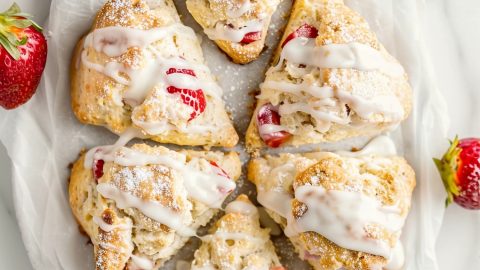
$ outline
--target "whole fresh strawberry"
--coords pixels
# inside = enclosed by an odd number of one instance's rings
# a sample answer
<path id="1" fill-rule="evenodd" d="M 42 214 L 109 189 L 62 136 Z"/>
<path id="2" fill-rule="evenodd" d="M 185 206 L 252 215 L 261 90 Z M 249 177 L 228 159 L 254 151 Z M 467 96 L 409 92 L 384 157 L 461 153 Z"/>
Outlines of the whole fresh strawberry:
<path id="1" fill-rule="evenodd" d="M 31 16 L 25 13 L 22 13 L 17 5 L 13 4 L 8 10 L 0 14 L 0 106 L 6 109 L 13 109 L 23 104 L 29 100 L 35 92 L 40 80 L 45 66 L 47 53 L 47 44 L 45 38 L 41 32 L 42 30 L 36 23 L 30 20 Z"/>
<path id="2" fill-rule="evenodd" d="M 451 146 L 441 159 L 433 159 L 440 173 L 446 190 L 448 195 L 446 202 L 447 207 L 453 200 L 459 205 L 468 209 L 480 209 L 480 138 L 469 138 L 458 140 L 458 136 L 451 142 Z"/>

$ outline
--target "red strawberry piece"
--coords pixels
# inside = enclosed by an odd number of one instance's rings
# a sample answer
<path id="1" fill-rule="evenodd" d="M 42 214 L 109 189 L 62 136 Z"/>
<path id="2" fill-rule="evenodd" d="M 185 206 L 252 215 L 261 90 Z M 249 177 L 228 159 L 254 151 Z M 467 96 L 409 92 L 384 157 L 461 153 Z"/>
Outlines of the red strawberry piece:
<path id="1" fill-rule="evenodd" d="M 316 38 L 318 35 L 318 29 L 308 24 L 303 24 L 303 25 L 289 35 L 282 44 L 282 48 L 290 41 L 296 38 L 301 37 L 312 38 Z"/>
<path id="2" fill-rule="evenodd" d="M 230 179 L 229 175 L 214 161 L 210 161 L 209 163 L 215 168 L 214 171 L 215 171 L 217 175 L 225 177 L 229 179 Z"/>
<path id="3" fill-rule="evenodd" d="M 262 36 L 262 32 L 258 31 L 259 32 L 251 32 L 246 34 L 243 38 L 240 43 L 245 44 L 249 44 L 255 41 L 260 40 Z"/>
<path id="4" fill-rule="evenodd" d="M 214 161 L 210 161 L 210 163 L 213 167 L 213 171 L 218 175 L 226 178 L 229 180 L 231 180 L 230 176 Z M 228 190 L 221 186 L 219 186 L 218 189 L 220 192 L 220 193 L 225 195 L 229 194 L 229 193 L 234 190 Z"/>
<path id="5" fill-rule="evenodd" d="M 195 77 L 197 77 L 196 76 L 195 72 L 191 69 L 183 69 L 171 68 L 165 73 L 168 75 L 176 73 L 179 73 L 189 75 Z"/>
<path id="6" fill-rule="evenodd" d="M 174 86 L 167 86 L 167 92 L 171 94 L 180 94 L 183 103 L 193 108 L 195 110 L 191 113 L 189 121 L 195 118 L 205 110 L 206 106 L 206 100 L 202 89 L 195 90 L 187 89 L 181 89 Z M 191 76 L 196 77 L 196 75 L 194 71 L 190 69 L 181 69 L 171 68 L 165 73 L 168 75 L 176 73 L 186 74 Z"/>
<path id="7" fill-rule="evenodd" d="M 480 138 L 469 138 L 458 140 L 457 136 L 451 143 L 450 147 L 441 159 L 433 159 L 440 173 L 446 190 L 448 195 L 447 198 L 446 203 L 447 207 L 453 200 L 459 205 L 468 209 L 480 209 Z"/>
<path id="8" fill-rule="evenodd" d="M 0 14 L 0 106 L 6 109 L 13 109 L 27 102 L 35 92 L 41 78 L 46 63 L 47 49 L 47 43 L 44 36 L 41 32 L 41 28 L 34 22 L 30 20 L 31 16 L 25 13 L 22 13 L 17 5 L 13 4 L 8 10 Z"/>
<path id="9" fill-rule="evenodd" d="M 260 108 L 257 115 L 257 123 L 258 127 L 268 124 L 273 125 L 280 125 L 280 116 L 277 110 L 271 103 L 267 103 Z M 285 131 L 272 132 L 272 133 L 265 134 L 259 133 L 262 139 L 269 147 L 276 148 L 278 147 L 286 141 L 292 136 L 289 132 Z"/>
<path id="10" fill-rule="evenodd" d="M 200 89 L 196 90 L 184 89 L 180 89 L 173 86 L 168 86 L 167 89 L 168 93 L 172 94 L 176 94 L 179 93 L 184 104 L 188 105 L 194 109 L 190 116 L 189 121 L 194 119 L 195 118 L 205 110 L 206 106 L 206 100 L 203 91 Z"/>
<path id="11" fill-rule="evenodd" d="M 98 179 L 102 177 L 104 173 L 103 171 L 104 163 L 105 163 L 104 160 L 98 159 L 100 160 L 94 160 L 92 168 L 93 173 L 94 177 L 96 183 L 98 183 Z"/>

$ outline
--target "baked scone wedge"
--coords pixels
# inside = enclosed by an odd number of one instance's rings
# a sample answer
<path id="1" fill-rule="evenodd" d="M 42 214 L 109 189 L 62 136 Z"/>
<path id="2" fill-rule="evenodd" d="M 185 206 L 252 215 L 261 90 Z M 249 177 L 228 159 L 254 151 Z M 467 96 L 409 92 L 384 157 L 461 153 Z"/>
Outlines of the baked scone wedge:
<path id="1" fill-rule="evenodd" d="M 203 242 L 199 249 L 195 252 L 194 259 L 191 266 L 192 270 L 208 269 L 225 270 L 240 270 L 244 269 L 267 270 L 284 270 L 276 254 L 274 246 L 270 239 L 269 229 L 264 229 L 260 227 L 259 214 L 257 208 L 249 201 L 247 196 L 242 194 L 234 201 L 228 204 L 225 210 L 226 214 L 218 220 L 211 229 L 209 234 L 201 238 Z"/>
<path id="2" fill-rule="evenodd" d="M 396 156 L 394 152 L 378 154 L 378 149 L 392 149 L 391 144 L 385 136 L 376 139 L 363 150 L 355 153 L 349 152 L 338 153 L 322 152 L 299 154 L 283 154 L 253 159 L 248 166 L 248 178 L 256 184 L 259 202 L 265 207 L 274 220 L 280 224 L 302 258 L 308 261 L 315 269 L 330 270 L 343 269 L 348 270 L 379 269 L 400 270 L 403 264 L 403 249 L 399 239 L 404 223 L 410 208 L 412 192 L 416 183 L 414 172 L 402 157 Z"/>
<path id="3" fill-rule="evenodd" d="M 272 16 L 281 1 L 282 0 L 186 0 L 186 4 L 189 11 L 193 17 L 203 28 L 206 35 L 218 45 L 235 63 L 244 64 L 248 63 L 258 58 L 265 46 L 265 41 Z"/>
<path id="4" fill-rule="evenodd" d="M 238 136 L 226 111 L 222 98 L 222 91 L 204 61 L 203 54 L 196 35 L 192 29 L 183 25 L 171 0 L 155 0 L 147 2 L 143 0 L 108 0 L 99 11 L 88 34 L 79 41 L 76 47 L 71 66 L 71 87 L 72 109 L 81 123 L 105 126 L 118 135 L 130 127 L 135 127 L 144 133 L 145 137 L 159 142 L 183 145 L 196 145 L 232 147 L 238 142 Z"/>
<path id="5" fill-rule="evenodd" d="M 90 238 L 93 243 L 97 270 L 150 269 L 157 269 L 183 246 L 190 237 L 195 235 L 198 228 L 208 223 L 221 206 L 224 199 L 235 187 L 235 181 L 241 174 L 241 164 L 237 153 L 210 152 L 185 150 L 177 152 L 161 146 L 154 147 L 143 144 L 136 144 L 131 147 L 104 146 L 94 148 L 87 153 L 83 153 L 73 166 L 69 186 L 69 195 L 70 205 L 77 222 Z"/>
<path id="6" fill-rule="evenodd" d="M 246 135 L 247 148 L 253 151 L 261 147 L 295 146 L 340 140 L 358 136 L 373 136 L 394 127 L 409 116 L 412 105 L 412 91 L 405 71 L 396 59 L 389 54 L 369 27 L 365 19 L 345 5 L 342 0 L 297 0 L 294 5 L 291 17 L 277 51 L 273 65 L 267 72 L 265 81 L 260 86 L 261 92 L 257 97 L 257 105 Z"/>

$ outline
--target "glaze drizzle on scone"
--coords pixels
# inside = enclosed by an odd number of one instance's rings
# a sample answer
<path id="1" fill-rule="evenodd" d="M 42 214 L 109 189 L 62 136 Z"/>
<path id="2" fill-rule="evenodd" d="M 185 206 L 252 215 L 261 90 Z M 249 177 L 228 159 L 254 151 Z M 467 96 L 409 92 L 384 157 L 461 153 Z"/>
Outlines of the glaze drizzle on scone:
<path id="1" fill-rule="evenodd" d="M 205 34 L 212 40 L 233 59 L 234 62 L 244 64 L 256 59 L 263 49 L 267 32 L 271 18 L 281 0 L 186 0 L 187 7 L 195 19 L 204 29 Z"/>
<path id="2" fill-rule="evenodd" d="M 152 147 L 145 144 L 136 144 L 130 147 L 124 146 L 133 135 L 126 133 L 115 145 L 94 148 L 81 156 L 72 169 L 69 190 L 71 207 L 76 218 L 83 229 L 90 237 L 95 248 L 96 270 L 123 270 L 127 264 L 129 269 L 157 269 L 174 254 L 191 236 L 196 235 L 196 230 L 207 223 L 219 209 L 223 201 L 235 187 L 234 180 L 238 179 L 241 169 L 241 164 L 237 153 L 206 152 L 186 150 L 176 152 L 160 146 Z M 102 174 L 99 178 L 93 174 L 100 169 Z M 95 168 L 93 164 L 102 164 Z"/>
<path id="3" fill-rule="evenodd" d="M 181 23 L 171 0 L 158 2 L 156 7 L 149 7 L 143 0 L 109 0 L 98 14 L 92 30 L 78 43 L 72 66 L 72 107 L 78 119 L 85 123 L 103 125 L 118 134 L 123 133 L 127 128 L 136 127 L 147 137 L 160 142 L 173 143 L 183 145 L 234 146 L 239 139 L 224 108 L 221 89 L 208 68 L 204 63 L 202 52 L 195 34 L 191 28 L 185 26 Z"/>
<path id="4" fill-rule="evenodd" d="M 399 237 L 410 207 L 412 192 L 415 185 L 415 177 L 413 171 L 403 158 L 398 157 L 391 141 L 388 137 L 379 137 L 368 144 L 362 151 L 333 153 L 323 152 L 300 154 L 283 154 L 254 159 L 249 163 L 248 178 L 256 184 L 259 202 L 266 207 L 267 211 L 284 229 L 286 234 L 299 252 L 301 257 L 308 261 L 316 269 L 336 270 L 341 268 L 349 270 L 370 269 L 380 269 L 399 270 L 403 264 L 403 252 Z"/>
<path id="5" fill-rule="evenodd" d="M 225 215 L 219 219 L 211 230 L 209 234 L 201 238 L 203 243 L 195 253 L 195 258 L 191 265 L 192 270 L 208 269 L 229 270 L 256 269 L 254 270 L 284 270 L 280 263 L 275 251 L 273 244 L 269 238 L 269 230 L 260 228 L 259 215 L 257 208 L 248 200 L 247 196 L 242 194 L 234 201 L 227 205 Z"/>
<path id="6" fill-rule="evenodd" d="M 375 135 L 395 126 L 408 117 L 411 109 L 412 95 L 404 69 L 383 47 L 364 19 L 346 6 L 339 0 L 320 0 L 310 1 L 300 0 L 295 2 L 294 9 L 283 39 L 277 51 L 275 64 L 268 70 L 265 81 L 260 85 L 261 93 L 257 97 L 257 108 L 247 132 L 247 146 L 252 152 L 264 145 L 272 147 L 264 128 L 257 115 L 265 104 L 270 104 L 276 108 L 280 117 L 280 123 L 276 129 L 292 135 L 282 139 L 282 145 L 300 145 L 342 140 L 350 137 Z"/>

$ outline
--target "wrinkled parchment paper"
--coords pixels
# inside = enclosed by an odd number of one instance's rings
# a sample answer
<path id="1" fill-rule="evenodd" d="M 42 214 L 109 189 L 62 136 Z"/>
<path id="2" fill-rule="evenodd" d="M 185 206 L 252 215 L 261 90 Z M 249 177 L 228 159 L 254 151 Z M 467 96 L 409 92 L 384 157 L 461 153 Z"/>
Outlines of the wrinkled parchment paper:
<path id="1" fill-rule="evenodd" d="M 70 107 L 69 82 L 69 64 L 75 43 L 89 28 L 95 13 L 104 1 L 96 0 L 53 0 L 46 32 L 49 36 L 49 52 L 47 66 L 42 83 L 33 99 L 26 105 L 14 111 L 0 111 L 0 140 L 5 145 L 12 160 L 12 178 L 16 212 L 25 245 L 34 268 L 40 270 L 64 269 L 73 270 L 93 269 L 92 247 L 87 243 L 88 239 L 80 233 L 68 205 L 67 184 L 69 173 L 68 165 L 75 160 L 81 148 L 113 143 L 117 137 L 103 128 L 83 125 L 75 119 Z M 430 158 L 440 151 L 432 147 L 445 137 L 448 122 L 444 102 L 435 85 L 423 43 L 420 29 L 422 10 L 421 0 L 345 0 L 348 5 L 363 15 L 389 51 L 398 58 L 407 70 L 414 90 L 415 106 L 410 118 L 396 131 L 391 134 L 400 150 L 414 167 L 417 174 L 417 182 L 412 209 L 403 232 L 402 239 L 406 253 L 406 269 L 426 270 L 437 269 L 435 254 L 435 241 L 440 228 L 444 210 L 444 192 Z M 242 138 L 250 118 L 252 98 L 248 93 L 257 89 L 285 22 L 292 0 L 285 0 L 275 16 L 267 43 L 269 49 L 253 64 L 242 66 L 233 64 L 199 31 L 199 27 L 187 13 L 184 0 L 176 0 L 176 4 L 185 24 L 194 28 L 202 39 L 202 44 L 208 64 L 224 89 L 224 98 L 233 115 L 236 127 Z M 288 243 L 283 237 L 274 237 L 274 241 L 285 264 L 291 269 L 309 269 L 303 264 L 298 264 L 296 256 L 287 249 Z M 197 240 L 192 240 L 174 259 L 191 260 Z M 240 190 L 252 193 L 252 183 L 240 183 Z M 324 149 L 339 149 L 346 144 L 325 145 Z M 173 260 L 163 269 L 175 269 Z"/>

